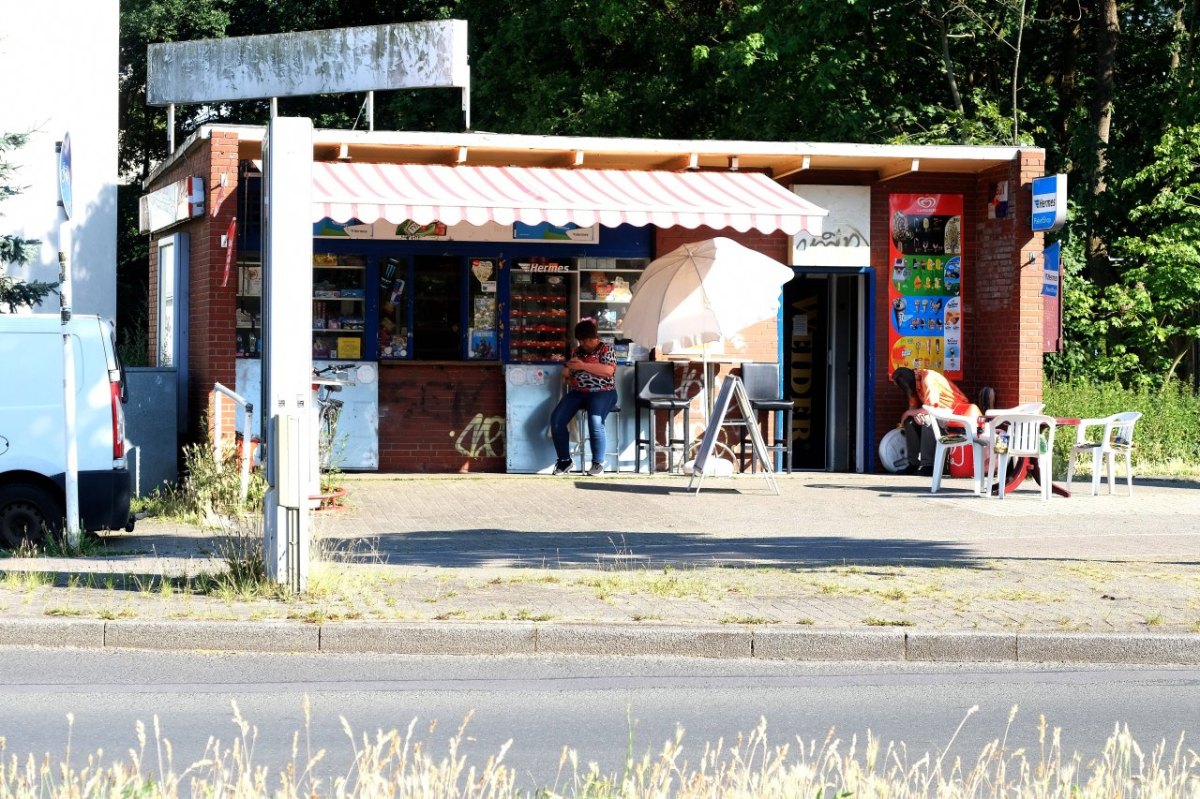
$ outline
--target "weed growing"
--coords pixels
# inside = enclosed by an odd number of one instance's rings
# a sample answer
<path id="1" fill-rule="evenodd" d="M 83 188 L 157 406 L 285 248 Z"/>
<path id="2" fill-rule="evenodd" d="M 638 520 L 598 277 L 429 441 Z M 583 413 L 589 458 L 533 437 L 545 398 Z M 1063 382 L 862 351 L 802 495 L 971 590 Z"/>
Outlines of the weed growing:
<path id="1" fill-rule="evenodd" d="M 595 761 L 582 760 L 579 751 L 563 747 L 554 784 L 527 791 L 518 787 L 518 772 L 504 762 L 513 740 L 476 763 L 466 755 L 468 716 L 439 752 L 431 742 L 436 723 L 418 733 L 416 718 L 403 731 L 395 729 L 357 736 L 343 718 L 341 727 L 353 746 L 353 764 L 328 780 L 321 776 L 326 752 L 311 748 L 312 708 L 304 700 L 305 729 L 294 735 L 290 761 L 276 771 L 253 761 L 258 732 L 232 705 L 237 734 L 230 746 L 212 737 L 201 759 L 181 769 L 174 765 L 172 743 L 163 737 L 156 717 L 151 740 L 143 723 L 137 724 L 137 744 L 123 761 L 102 753 L 62 761 L 10 753 L 11 743 L 0 738 L 0 795 L 17 799 L 120 796 L 153 799 L 191 795 L 236 799 L 321 797 L 418 799 L 514 799 L 533 796 L 545 799 L 732 799 L 736 797 L 877 797 L 881 799 L 1005 799 L 1013 796 L 1070 799 L 1135 796 L 1145 799 L 1197 799 L 1200 795 L 1200 755 L 1180 741 L 1144 749 L 1124 726 L 1117 725 L 1096 757 L 1087 759 L 1063 749 L 1061 730 L 1038 721 L 1038 746 L 1016 749 L 1007 743 L 1017 711 L 1014 707 L 1002 735 L 983 746 L 976 756 L 946 756 L 959 731 L 941 752 L 912 751 L 902 742 L 887 742 L 870 733 L 845 740 L 830 731 L 824 738 L 776 743 L 769 738 L 766 720 L 729 742 L 706 743 L 694 763 L 685 758 L 683 729 L 654 752 L 637 757 L 631 732 L 626 759 L 619 773 L 604 773 Z M 972 708 L 959 726 L 960 731 L 977 708 Z"/>

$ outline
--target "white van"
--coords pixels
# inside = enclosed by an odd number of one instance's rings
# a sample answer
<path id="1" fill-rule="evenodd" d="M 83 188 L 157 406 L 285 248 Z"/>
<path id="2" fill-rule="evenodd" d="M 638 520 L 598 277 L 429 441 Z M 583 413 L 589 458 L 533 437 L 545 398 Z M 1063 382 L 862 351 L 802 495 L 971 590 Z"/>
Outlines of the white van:
<path id="1" fill-rule="evenodd" d="M 57 534 L 63 527 L 65 516 L 64 358 L 63 327 L 58 314 L 0 315 L 0 367 L 5 375 L 0 382 L 0 548 L 14 548 L 24 539 L 39 542 L 47 531 Z M 117 357 L 112 328 L 97 316 L 76 315 L 66 324 L 74 345 L 79 504 L 81 525 L 85 530 L 133 529 L 129 511 L 131 482 L 125 459 L 124 373 Z"/>

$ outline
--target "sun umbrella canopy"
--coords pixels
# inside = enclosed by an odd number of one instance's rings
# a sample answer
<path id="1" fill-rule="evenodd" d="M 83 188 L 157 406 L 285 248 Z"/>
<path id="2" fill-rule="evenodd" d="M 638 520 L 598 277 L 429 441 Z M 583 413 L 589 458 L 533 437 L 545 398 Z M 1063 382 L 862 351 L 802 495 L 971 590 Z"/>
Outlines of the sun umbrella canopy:
<path id="1" fill-rule="evenodd" d="M 778 312 L 781 286 L 793 277 L 792 269 L 765 255 L 723 236 L 685 245 L 650 263 L 637 283 L 621 326 L 626 336 L 644 347 L 656 347 L 665 352 L 726 338 L 757 322 L 775 317 Z"/>

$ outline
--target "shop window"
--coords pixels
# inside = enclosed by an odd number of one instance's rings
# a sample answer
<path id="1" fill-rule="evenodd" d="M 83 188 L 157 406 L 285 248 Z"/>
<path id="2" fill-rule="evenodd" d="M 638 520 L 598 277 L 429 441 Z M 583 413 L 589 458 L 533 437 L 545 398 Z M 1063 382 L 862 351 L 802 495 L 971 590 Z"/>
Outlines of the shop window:
<path id="1" fill-rule="evenodd" d="M 315 253 L 313 260 L 313 296 L 312 311 L 313 323 L 312 354 L 313 358 L 347 360 L 361 359 L 367 356 L 364 347 L 366 260 L 363 255 L 345 254 Z"/>
<path id="2" fill-rule="evenodd" d="M 410 331 L 411 327 L 410 296 L 408 290 L 409 272 L 407 259 L 385 258 L 380 265 L 379 278 L 379 356 L 381 360 L 406 359 L 410 357 Z"/>
<path id="3" fill-rule="evenodd" d="M 497 259 L 471 259 L 469 264 L 468 331 L 468 358 L 478 360 L 496 360 L 499 356 L 497 332 L 497 281 L 499 263 Z"/>
<path id="4" fill-rule="evenodd" d="M 456 257 L 416 256 L 414 260 L 411 340 L 412 358 L 419 360 L 460 360 L 463 356 L 463 325 L 462 260 Z"/>

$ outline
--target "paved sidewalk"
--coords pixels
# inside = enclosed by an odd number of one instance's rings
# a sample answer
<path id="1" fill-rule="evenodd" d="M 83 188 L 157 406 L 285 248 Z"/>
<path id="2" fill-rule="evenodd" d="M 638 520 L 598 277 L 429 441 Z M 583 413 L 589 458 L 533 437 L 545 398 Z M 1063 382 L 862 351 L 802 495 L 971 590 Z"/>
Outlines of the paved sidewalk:
<path id="1" fill-rule="evenodd" d="M 778 477 L 780 496 L 772 495 L 761 475 L 708 480 L 697 497 L 678 476 L 349 476 L 346 508 L 314 514 L 315 545 L 322 554 L 303 599 L 273 600 L 190 590 L 197 575 L 222 571 L 226 533 L 142 520 L 133 534 L 112 533 L 98 556 L 70 559 L 0 560 L 0 643 L 347 651 L 546 652 L 635 652 L 757 657 L 1165 662 L 1200 663 L 1200 485 L 1139 479 L 1133 496 L 1090 496 L 1084 483 L 1075 497 L 1041 502 L 1031 482 L 1003 501 L 972 496 L 968 480 L 947 480 L 940 495 L 929 495 L 927 478 L 811 473 Z"/>

